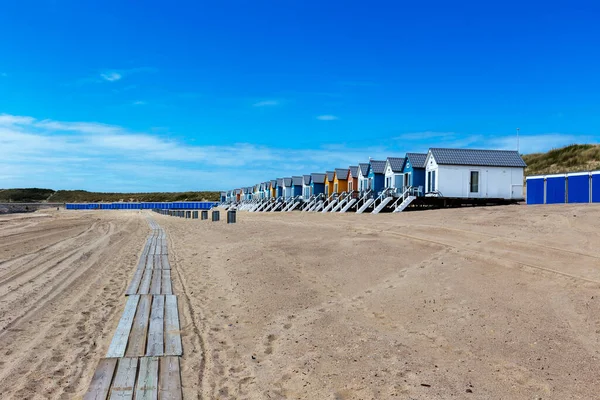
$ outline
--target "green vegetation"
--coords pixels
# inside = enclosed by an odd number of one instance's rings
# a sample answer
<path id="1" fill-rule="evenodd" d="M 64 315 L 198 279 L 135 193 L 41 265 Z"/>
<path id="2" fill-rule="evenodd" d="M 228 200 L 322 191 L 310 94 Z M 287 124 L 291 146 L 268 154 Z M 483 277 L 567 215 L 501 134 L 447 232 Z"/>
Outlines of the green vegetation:
<path id="1" fill-rule="evenodd" d="M 37 202 L 46 201 L 55 191 L 50 189 L 30 188 L 17 188 L 15 189 L 10 189 L 0 190 L 0 202 Z"/>
<path id="2" fill-rule="evenodd" d="M 523 158 L 528 166 L 525 170 L 525 175 L 533 175 L 557 173 L 576 172 L 600 169 L 600 145 L 584 144 L 581 145 L 576 144 L 552 150 L 546 153 L 539 153 L 524 155 Z"/>
<path id="3" fill-rule="evenodd" d="M 88 202 L 161 202 L 184 201 L 218 201 L 220 196 L 220 192 L 209 191 L 199 192 L 154 193 L 99 193 L 76 190 L 69 191 L 63 190 L 56 191 L 49 189 L 42 189 L 33 188 L 29 189 L 12 189 L 0 190 L 0 202 L 45 202 L 65 203 Z"/>
<path id="4" fill-rule="evenodd" d="M 54 202 L 119 202 L 162 202 L 185 201 L 218 201 L 220 196 L 220 192 L 207 191 L 201 192 L 186 192 L 164 193 L 102 193 L 90 192 L 79 190 L 68 191 L 64 190 L 58 190 L 47 201 Z"/>

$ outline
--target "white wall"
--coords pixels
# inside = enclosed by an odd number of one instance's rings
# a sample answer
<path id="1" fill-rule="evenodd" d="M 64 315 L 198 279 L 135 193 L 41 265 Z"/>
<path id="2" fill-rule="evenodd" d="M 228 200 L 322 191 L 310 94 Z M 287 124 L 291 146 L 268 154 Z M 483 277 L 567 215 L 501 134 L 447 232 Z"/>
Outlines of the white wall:
<path id="1" fill-rule="evenodd" d="M 523 199 L 523 168 L 499 167 L 471 166 L 443 165 L 437 165 L 433 157 L 429 157 L 426 167 L 426 183 L 425 188 L 428 189 L 429 171 L 436 171 L 435 188 L 445 197 L 470 198 L 488 198 Z M 471 171 L 479 171 L 479 191 L 476 193 L 470 193 L 470 177 Z"/>
<path id="2" fill-rule="evenodd" d="M 362 173 L 359 168 L 358 180 L 358 184 L 359 188 L 355 190 L 364 191 L 368 189 L 368 177 L 362 175 Z"/>
<path id="3" fill-rule="evenodd" d="M 385 173 L 385 187 L 394 188 L 402 187 L 403 183 L 403 174 L 399 173 L 394 173 L 389 163 L 387 163 Z M 391 184 L 388 184 L 388 180 L 391 181 Z"/>

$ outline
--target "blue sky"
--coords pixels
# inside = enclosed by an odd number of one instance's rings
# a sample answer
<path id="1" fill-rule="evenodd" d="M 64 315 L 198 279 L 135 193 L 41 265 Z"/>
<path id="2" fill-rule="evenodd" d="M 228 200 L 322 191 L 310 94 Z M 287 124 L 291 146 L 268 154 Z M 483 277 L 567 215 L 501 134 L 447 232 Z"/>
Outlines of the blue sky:
<path id="1" fill-rule="evenodd" d="M 515 128 L 521 128 L 521 152 L 542 151 L 571 143 L 598 142 L 600 123 L 600 5 L 596 2 L 469 2 L 330 1 L 118 2 L 49 1 L 5 2 L 0 13 L 0 163 L 0 187 L 42 187 L 104 191 L 164 191 L 225 189 L 280 177 L 333 169 L 375 158 L 403 155 L 407 150 L 424 152 L 430 147 L 516 148 Z"/>

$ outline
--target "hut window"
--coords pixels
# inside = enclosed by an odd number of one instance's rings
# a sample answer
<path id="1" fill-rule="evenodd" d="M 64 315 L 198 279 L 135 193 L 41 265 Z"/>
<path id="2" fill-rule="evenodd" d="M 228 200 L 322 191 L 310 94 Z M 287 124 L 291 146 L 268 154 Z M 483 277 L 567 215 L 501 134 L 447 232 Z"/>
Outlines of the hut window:
<path id="1" fill-rule="evenodd" d="M 334 183 L 334 192 L 337 193 L 338 191 L 338 183 Z"/>
<path id="2" fill-rule="evenodd" d="M 349 191 L 353 191 L 353 183 L 351 180 L 348 185 L 348 187 Z"/>
<path id="3" fill-rule="evenodd" d="M 470 174 L 470 192 L 473 193 L 478 193 L 479 191 L 479 171 L 471 171 Z"/>

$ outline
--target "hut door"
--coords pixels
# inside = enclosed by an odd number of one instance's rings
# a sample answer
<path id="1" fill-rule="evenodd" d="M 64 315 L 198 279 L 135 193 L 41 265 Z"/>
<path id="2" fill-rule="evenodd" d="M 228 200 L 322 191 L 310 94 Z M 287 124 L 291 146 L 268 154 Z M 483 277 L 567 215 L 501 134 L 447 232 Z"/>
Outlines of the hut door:
<path id="1" fill-rule="evenodd" d="M 480 171 L 475 170 L 471 170 L 473 171 L 470 171 L 469 188 L 469 197 L 480 197 Z"/>

